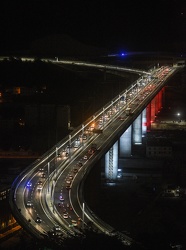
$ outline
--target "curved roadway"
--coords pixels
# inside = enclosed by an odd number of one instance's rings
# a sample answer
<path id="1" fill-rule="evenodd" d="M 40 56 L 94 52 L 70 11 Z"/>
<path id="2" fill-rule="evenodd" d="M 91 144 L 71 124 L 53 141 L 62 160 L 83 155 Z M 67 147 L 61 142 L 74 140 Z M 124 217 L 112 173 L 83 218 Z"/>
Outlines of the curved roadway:
<path id="1" fill-rule="evenodd" d="M 95 114 L 90 119 L 80 126 L 46 153 L 39 159 L 25 169 L 15 180 L 12 185 L 10 195 L 10 204 L 14 215 L 18 222 L 32 234 L 37 237 L 42 238 L 50 232 L 54 234 L 60 234 L 64 237 L 69 237 L 84 233 L 82 229 L 89 226 L 109 235 L 113 235 L 114 229 L 99 218 L 91 211 L 85 203 L 83 195 L 83 182 L 91 169 L 99 159 L 105 155 L 112 146 L 160 90 L 164 86 L 167 79 L 180 69 L 180 67 L 169 67 L 168 66 L 150 70 L 145 76 L 140 78 L 126 90 L 114 99 Z M 116 234 L 126 244 L 131 244 L 133 240 L 117 231 Z M 126 108 L 132 108 L 132 115 L 126 116 Z"/>

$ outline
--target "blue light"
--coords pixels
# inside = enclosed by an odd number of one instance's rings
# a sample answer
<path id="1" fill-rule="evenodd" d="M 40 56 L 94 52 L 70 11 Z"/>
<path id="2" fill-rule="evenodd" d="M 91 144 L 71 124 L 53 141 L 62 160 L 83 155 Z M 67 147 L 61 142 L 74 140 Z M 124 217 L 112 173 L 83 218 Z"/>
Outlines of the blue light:
<path id="1" fill-rule="evenodd" d="M 27 187 L 32 187 L 32 183 L 30 182 L 28 182 L 27 185 Z"/>
<path id="2" fill-rule="evenodd" d="M 125 57 L 130 53 L 124 52 L 120 52 L 119 55 L 121 57 Z"/>
<path id="3" fill-rule="evenodd" d="M 118 52 L 120 53 L 113 54 L 109 54 L 108 57 L 124 57 L 128 55 L 128 53 L 122 52 Z"/>

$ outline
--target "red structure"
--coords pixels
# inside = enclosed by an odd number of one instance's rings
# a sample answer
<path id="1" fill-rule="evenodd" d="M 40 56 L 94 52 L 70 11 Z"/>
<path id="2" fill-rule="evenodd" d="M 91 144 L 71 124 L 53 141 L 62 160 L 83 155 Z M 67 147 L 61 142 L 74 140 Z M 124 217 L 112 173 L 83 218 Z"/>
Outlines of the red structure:
<path id="1" fill-rule="evenodd" d="M 146 117 L 147 131 L 150 131 L 151 127 L 151 122 L 152 124 L 155 120 L 157 115 L 160 111 L 162 107 L 163 99 L 163 95 L 165 90 L 164 86 L 159 92 L 152 100 L 147 106 L 146 109 Z"/>

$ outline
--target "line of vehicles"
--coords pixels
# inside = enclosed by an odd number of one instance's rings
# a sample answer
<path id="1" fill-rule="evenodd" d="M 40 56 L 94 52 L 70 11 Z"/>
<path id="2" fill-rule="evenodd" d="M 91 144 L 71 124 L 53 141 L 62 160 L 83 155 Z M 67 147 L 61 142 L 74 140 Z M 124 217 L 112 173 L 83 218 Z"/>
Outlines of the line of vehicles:
<path id="1" fill-rule="evenodd" d="M 63 158 L 68 158 L 71 153 L 72 149 L 72 148 L 77 149 L 82 146 L 83 141 L 86 141 L 88 137 L 92 135 L 93 134 L 100 134 L 104 133 L 102 128 L 105 122 L 109 121 L 111 116 L 118 112 L 120 109 L 120 105 L 116 104 L 111 106 L 110 110 L 107 110 L 107 112 L 105 112 L 104 116 L 99 117 L 99 119 L 93 123 L 91 123 L 89 127 L 72 142 L 74 143 L 70 143 L 66 145 L 66 148 L 60 149 L 62 150 L 58 152 L 57 157 L 60 161 Z M 132 96 L 137 94 L 140 96 L 139 90 L 136 85 L 136 87 L 132 88 L 128 93 L 128 97 L 126 96 L 122 96 L 119 101 L 123 103 L 124 105 L 127 104 Z M 84 155 L 82 160 L 88 160 L 91 155 L 94 154 L 97 149 L 97 145 L 93 144 Z M 132 108 L 128 106 L 128 107 L 125 108 L 125 115 L 128 116 L 133 115 L 133 113 Z M 79 162 L 73 169 L 73 174 L 77 174 L 79 170 L 83 163 Z M 71 181 L 73 177 L 71 175 L 69 180 L 66 181 L 66 189 L 69 190 L 71 189 Z M 46 174 L 43 169 L 39 169 L 41 178 L 45 178 Z M 39 181 L 37 186 L 37 190 L 40 191 L 42 190 L 42 183 L 43 182 Z M 141 89 L 140 88 L 141 94 L 144 89 L 146 89 L 145 85 L 142 84 L 142 88 Z M 120 121 L 121 120 L 125 120 L 124 116 L 119 116 Z M 32 183 L 28 182 L 26 187 L 31 187 Z M 31 207 L 31 202 L 29 202 L 28 207 Z M 153 89 L 149 89 L 150 92 Z M 167 69 L 166 72 L 168 72 Z M 148 84 L 148 79 L 147 82 Z"/>
<path id="2" fill-rule="evenodd" d="M 115 119 L 124 119 L 124 115 L 127 116 L 133 115 L 133 109 L 127 105 L 134 99 L 140 96 L 139 91 L 145 89 L 145 85 L 141 84 L 141 89 L 137 86 L 132 86 L 125 96 L 123 95 L 118 98 L 116 102 L 111 103 L 106 110 L 102 110 L 90 124 L 83 127 L 78 132 L 74 131 L 74 137 L 69 139 L 60 145 L 48 152 L 44 157 L 39 160 L 33 168 L 33 170 L 28 170 L 28 174 L 25 174 L 25 179 L 28 175 L 30 179 L 26 184 L 26 189 L 28 189 L 25 203 L 29 213 L 25 212 L 25 218 L 28 219 L 32 215 L 35 223 L 39 224 L 40 228 L 45 226 L 45 222 L 40 211 L 34 211 L 33 206 L 33 202 L 30 198 L 31 189 L 37 190 L 33 193 L 36 197 L 38 194 L 42 197 L 47 194 L 49 197 L 49 201 L 47 204 L 48 210 L 58 212 L 64 222 L 64 225 L 57 224 L 58 228 L 50 227 L 51 232 L 57 232 L 68 224 L 68 227 L 78 227 L 82 222 L 82 218 L 79 216 L 82 211 L 77 215 L 73 213 L 74 209 L 71 203 L 68 199 L 69 195 L 72 191 L 73 187 L 72 185 L 74 180 L 78 175 L 78 172 L 82 172 L 82 167 L 87 164 L 87 160 L 95 155 L 99 148 L 95 143 L 87 143 L 97 136 L 104 136 L 104 130 L 106 126 L 109 126 L 109 122 Z M 57 179 L 59 174 L 64 171 L 65 175 L 63 178 L 63 186 L 61 187 Z M 22 198 L 15 193 L 14 195 L 20 202 L 22 204 Z M 82 155 L 81 159 L 73 160 L 80 154 Z M 38 178 L 34 185 L 31 178 Z M 21 179 L 19 188 L 16 186 L 16 191 L 20 188 L 22 190 Z M 45 185 L 46 194 L 42 192 Z M 52 211 L 50 216 L 56 218 Z M 71 167 L 70 171 L 67 171 L 68 167 Z M 33 211 L 33 216 L 30 210 L 32 209 Z M 59 190 L 57 190 L 58 184 L 59 186 Z M 72 164 L 70 164 L 72 159 L 73 159 Z M 47 192 L 49 188 L 50 192 Z M 75 216 L 72 218 L 72 214 Z"/>

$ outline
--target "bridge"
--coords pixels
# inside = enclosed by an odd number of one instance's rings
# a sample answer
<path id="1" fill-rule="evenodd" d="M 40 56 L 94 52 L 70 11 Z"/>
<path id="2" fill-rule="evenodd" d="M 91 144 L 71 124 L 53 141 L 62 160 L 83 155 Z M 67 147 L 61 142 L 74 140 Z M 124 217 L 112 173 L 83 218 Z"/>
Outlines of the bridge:
<path id="1" fill-rule="evenodd" d="M 105 176 L 108 181 L 113 181 L 117 178 L 118 168 L 118 161 L 119 155 L 125 156 L 131 154 L 131 143 L 142 144 L 142 138 L 150 127 L 151 123 L 162 104 L 162 97 L 166 81 L 183 67 L 176 65 L 170 66 L 163 66 L 150 69 L 149 72 L 136 70 L 135 73 L 142 75 L 126 89 L 99 110 L 62 140 L 24 170 L 15 180 L 12 185 L 10 193 L 10 205 L 15 218 L 19 223 L 33 235 L 39 238 L 45 237 L 49 232 L 55 234 L 61 234 L 64 238 L 83 234 L 82 229 L 90 227 L 108 235 L 117 234 L 124 244 L 130 245 L 133 241 L 132 239 L 120 232 L 114 232 L 116 230 L 96 216 L 85 203 L 83 195 L 83 188 L 84 182 L 91 169 L 101 158 L 105 157 Z M 57 61 L 49 61 L 58 64 L 69 63 L 74 64 L 78 62 Z M 96 65 L 90 64 L 86 66 L 104 68 L 106 65 Z M 122 70 L 122 67 L 109 66 L 113 70 Z"/>

